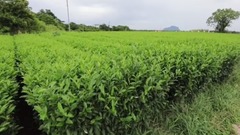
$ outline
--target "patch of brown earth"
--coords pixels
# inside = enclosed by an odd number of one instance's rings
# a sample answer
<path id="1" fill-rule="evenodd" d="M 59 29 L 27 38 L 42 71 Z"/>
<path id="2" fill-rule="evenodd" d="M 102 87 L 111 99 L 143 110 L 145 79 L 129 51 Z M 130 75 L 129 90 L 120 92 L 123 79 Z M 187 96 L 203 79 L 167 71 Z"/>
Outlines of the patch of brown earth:
<path id="1" fill-rule="evenodd" d="M 240 135 L 240 125 L 235 125 L 234 123 L 233 127 L 236 134 L 236 135 Z"/>

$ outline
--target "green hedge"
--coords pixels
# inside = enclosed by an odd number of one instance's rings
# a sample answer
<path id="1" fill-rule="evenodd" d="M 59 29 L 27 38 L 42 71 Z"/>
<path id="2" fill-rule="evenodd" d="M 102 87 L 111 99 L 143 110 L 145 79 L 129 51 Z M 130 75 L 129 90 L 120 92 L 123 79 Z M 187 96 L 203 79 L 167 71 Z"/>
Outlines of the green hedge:
<path id="1" fill-rule="evenodd" d="M 134 134 L 137 127 L 144 125 L 144 119 L 147 118 L 146 110 L 150 110 L 154 113 L 161 113 L 173 100 L 186 97 L 196 92 L 201 90 L 202 87 L 211 83 L 220 81 L 228 75 L 239 53 L 239 47 L 232 45 L 227 42 L 223 43 L 206 39 L 201 42 L 194 40 L 194 38 L 177 42 L 178 38 L 173 39 L 173 41 L 166 40 L 156 41 L 161 35 L 147 39 L 143 39 L 135 38 L 134 34 L 127 34 L 131 40 L 125 40 L 127 37 L 115 35 L 99 35 L 95 33 L 89 33 L 89 37 L 85 36 L 81 37 L 74 33 L 68 34 L 64 33 L 56 37 L 48 34 L 44 35 L 22 35 L 17 37 L 16 41 L 19 46 L 19 53 L 22 61 L 21 68 L 24 78 L 25 85 L 24 90 L 29 105 L 33 106 L 39 115 L 35 119 L 39 118 L 41 123 L 41 129 L 46 133 L 51 135 L 64 134 L 70 135 L 91 134 Z M 144 33 L 143 38 L 148 34 Z"/>
<path id="2" fill-rule="evenodd" d="M 1 43 L 0 48 L 0 134 L 2 135 L 14 134 L 16 133 L 18 128 L 17 127 L 14 121 L 14 116 L 15 104 L 14 99 L 17 95 L 17 84 L 15 81 L 16 73 L 14 67 L 15 62 L 14 53 L 14 48 L 13 44 L 12 37 L 8 36 L 1 36 L 0 39 Z"/>

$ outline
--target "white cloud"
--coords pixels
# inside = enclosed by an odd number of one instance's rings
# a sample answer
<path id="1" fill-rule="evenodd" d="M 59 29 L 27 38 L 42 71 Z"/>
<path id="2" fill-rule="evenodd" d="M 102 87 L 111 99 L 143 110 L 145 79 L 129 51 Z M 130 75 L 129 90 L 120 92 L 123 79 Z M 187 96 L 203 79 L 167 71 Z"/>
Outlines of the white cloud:
<path id="1" fill-rule="evenodd" d="M 96 22 L 97 23 L 96 19 L 97 20 L 100 20 L 104 18 L 108 18 L 106 17 L 111 16 L 114 11 L 113 9 L 107 7 L 97 6 L 78 6 L 77 8 L 71 9 L 71 20 L 75 22 L 84 23 L 89 23 L 93 22 L 92 23 Z"/>

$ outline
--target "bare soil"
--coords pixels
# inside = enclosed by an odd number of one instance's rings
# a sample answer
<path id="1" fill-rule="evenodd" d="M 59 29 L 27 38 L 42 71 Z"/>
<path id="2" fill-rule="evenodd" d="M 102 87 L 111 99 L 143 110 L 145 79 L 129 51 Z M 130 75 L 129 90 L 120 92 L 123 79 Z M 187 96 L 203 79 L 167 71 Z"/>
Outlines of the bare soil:
<path id="1" fill-rule="evenodd" d="M 236 135 L 240 135 L 240 125 L 235 125 L 234 123 L 233 127 L 236 134 Z"/>

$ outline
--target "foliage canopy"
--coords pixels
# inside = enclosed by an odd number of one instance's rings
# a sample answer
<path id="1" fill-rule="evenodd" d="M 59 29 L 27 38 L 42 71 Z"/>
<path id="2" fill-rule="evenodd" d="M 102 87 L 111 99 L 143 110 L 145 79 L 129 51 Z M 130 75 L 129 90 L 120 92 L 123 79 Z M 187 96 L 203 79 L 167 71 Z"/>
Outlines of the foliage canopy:
<path id="1" fill-rule="evenodd" d="M 226 28 L 227 27 L 231 25 L 232 21 L 238 19 L 240 15 L 240 12 L 239 11 L 235 11 L 230 8 L 226 8 L 228 9 L 219 9 L 211 14 L 213 15 L 207 19 L 207 24 L 211 26 L 215 27 L 215 30 L 220 32 L 224 32 Z"/>
<path id="2" fill-rule="evenodd" d="M 27 0 L 0 0 L 0 13 L 1 11 L 0 18 L 0 31 L 4 33 L 9 32 L 12 34 L 16 34 L 20 32 L 30 32 L 35 30 L 38 29 L 37 23 L 38 25 L 37 19 L 36 19 L 28 6 L 28 4 L 29 4 Z"/>

